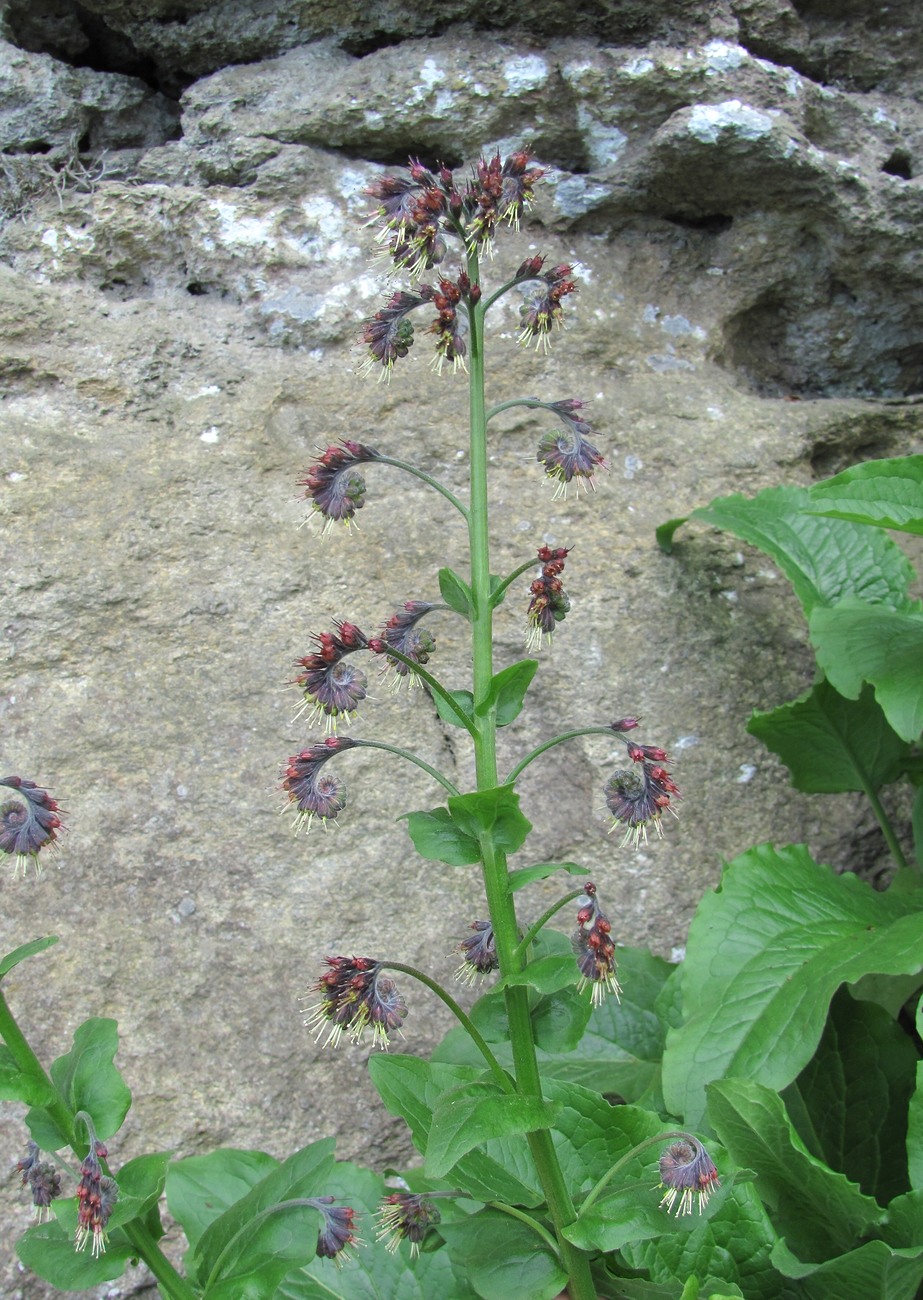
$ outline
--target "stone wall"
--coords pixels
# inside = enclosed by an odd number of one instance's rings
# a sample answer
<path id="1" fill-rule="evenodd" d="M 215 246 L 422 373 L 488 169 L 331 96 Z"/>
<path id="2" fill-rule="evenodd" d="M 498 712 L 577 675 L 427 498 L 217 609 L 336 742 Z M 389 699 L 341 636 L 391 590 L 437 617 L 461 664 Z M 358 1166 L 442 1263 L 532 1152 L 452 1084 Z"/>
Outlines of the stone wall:
<path id="1" fill-rule="evenodd" d="M 357 332 L 388 290 L 372 256 L 364 186 L 409 153 L 466 170 L 481 151 L 531 142 L 550 175 L 520 240 L 504 240 L 489 271 L 497 282 L 532 250 L 579 264 L 579 293 L 548 357 L 516 346 L 514 307 L 497 315 L 488 361 L 491 399 L 584 397 L 611 468 L 596 493 L 552 501 L 533 458 L 543 423 L 520 408 L 493 425 L 495 569 L 506 573 L 542 544 L 574 546 L 566 578 L 574 609 L 541 659 L 537 708 L 502 737 L 509 763 L 553 731 L 638 712 L 648 740 L 671 750 L 686 799 L 665 840 L 634 854 L 608 835 L 601 792 L 614 754 L 590 739 L 557 749 L 527 771 L 522 806 L 536 826 L 531 860 L 569 858 L 589 864 L 624 940 L 679 954 L 691 911 L 726 859 L 757 840 L 802 841 L 837 868 L 876 872 L 884 853 L 871 818 L 849 801 L 801 797 L 745 728 L 748 716 L 809 686 L 813 669 L 797 604 L 766 558 L 721 536 L 689 528 L 675 557 L 657 552 L 654 526 L 720 494 L 820 478 L 864 457 L 920 451 L 923 374 L 923 83 L 919 5 L 809 0 L 616 0 L 565 11 L 558 5 L 209 3 L 8 0 L 0 45 L 0 531 L 5 569 L 1 767 L 52 786 L 71 828 L 41 878 L 3 882 L 0 951 L 53 931 L 63 941 L 4 981 L 46 1059 L 63 1052 L 82 1018 L 115 1015 L 124 1029 L 119 1061 L 137 1100 L 113 1160 L 162 1146 L 186 1155 L 223 1142 L 278 1153 L 334 1130 L 341 1154 L 377 1164 L 409 1158 L 408 1139 L 374 1099 L 360 1050 L 319 1051 L 301 1025 L 299 1002 L 328 951 L 365 952 L 451 973 L 454 946 L 484 906 L 474 873 L 419 861 L 395 813 L 440 801 L 420 772 L 367 749 L 343 757 L 351 801 L 337 828 L 294 838 L 277 784 L 282 761 L 317 735 L 295 721 L 294 662 L 335 616 L 375 629 L 404 599 L 434 599 L 437 566 L 463 563 L 464 536 L 437 495 L 391 468 L 372 469 L 359 533 L 305 530 L 296 481 L 317 448 L 343 436 L 362 437 L 465 490 L 465 376 L 433 375 L 421 342 L 386 387 L 358 374 Z M 351 734 L 409 744 L 461 783 L 471 780 L 466 749 L 422 696 L 377 686 Z M 448 1026 L 442 1008 L 413 993 L 405 1049 L 424 1052 Z M 431 666 L 453 685 L 465 684 L 465 640 L 447 615 Z M 521 656 L 527 582 L 499 618 L 499 662 Z M 40 1300 L 45 1289 L 20 1274 L 8 1248 L 0 1258 L 0 1292 Z M 11 1161 L 19 1155 L 18 1108 L 4 1106 L 0 1134 Z M 27 1222 L 8 1207 L 0 1233 Z M 554 894 L 535 888 L 535 915 Z"/>

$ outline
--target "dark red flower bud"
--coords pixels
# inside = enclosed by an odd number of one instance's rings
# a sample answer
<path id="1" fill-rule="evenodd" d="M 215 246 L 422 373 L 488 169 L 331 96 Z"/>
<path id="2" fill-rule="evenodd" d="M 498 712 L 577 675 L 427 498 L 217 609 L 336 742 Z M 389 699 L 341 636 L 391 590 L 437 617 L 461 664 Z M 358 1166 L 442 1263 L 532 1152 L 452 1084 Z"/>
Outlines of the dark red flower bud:
<path id="1" fill-rule="evenodd" d="M 493 928 L 488 920 L 472 922 L 471 929 L 474 933 L 460 942 L 457 947 L 464 955 L 461 963 L 455 973 L 455 979 L 470 985 L 498 968 L 499 964 Z"/>
<path id="2" fill-rule="evenodd" d="M 308 1203 L 318 1210 L 323 1215 L 323 1223 L 318 1236 L 316 1252 L 319 1257 L 332 1259 L 340 1267 L 349 1257 L 346 1249 L 351 1245 L 361 1244 L 354 1230 L 355 1224 L 355 1210 L 346 1206 L 336 1207 L 332 1195 L 313 1198 L 307 1198 Z"/>
<path id="3" fill-rule="evenodd" d="M 282 787 L 287 791 L 290 802 L 295 805 L 297 812 L 297 825 L 309 828 L 312 820 L 316 817 L 325 825 L 328 820 L 335 820 L 338 814 L 346 805 L 346 788 L 343 782 L 321 771 L 324 764 L 336 754 L 355 746 L 356 742 L 346 737 L 330 736 L 320 743 L 309 747 L 289 759 L 283 775 Z"/>
<path id="4" fill-rule="evenodd" d="M 616 977 L 615 949 L 611 936 L 611 923 L 599 906 L 595 884 L 587 883 L 584 895 L 579 901 L 576 929 L 572 937 L 572 945 L 581 975 L 578 992 L 591 983 L 593 1005 L 598 1006 L 603 1000 L 607 991 L 613 993 L 618 1001 L 621 990 Z"/>
<path id="5" fill-rule="evenodd" d="M 108 1151 L 104 1144 L 91 1137 L 89 1150 L 80 1167 L 81 1178 L 77 1188 L 78 1210 L 78 1222 L 75 1237 L 75 1249 L 81 1251 L 92 1235 L 92 1254 L 96 1258 L 106 1250 L 106 1228 L 118 1196 L 118 1187 L 115 1180 L 104 1174 L 99 1161 L 107 1156 Z"/>

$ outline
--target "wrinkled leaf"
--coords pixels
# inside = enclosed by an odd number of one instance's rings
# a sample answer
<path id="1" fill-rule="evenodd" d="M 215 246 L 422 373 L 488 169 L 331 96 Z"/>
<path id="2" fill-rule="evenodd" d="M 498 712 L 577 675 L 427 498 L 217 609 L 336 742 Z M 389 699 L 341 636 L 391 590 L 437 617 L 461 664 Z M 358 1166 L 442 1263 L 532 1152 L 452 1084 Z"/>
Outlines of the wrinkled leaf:
<path id="1" fill-rule="evenodd" d="M 470 1279 L 482 1300 L 553 1300 L 567 1283 L 568 1277 L 557 1256 L 527 1225 L 495 1210 L 485 1209 L 469 1218 L 441 1226 L 440 1232 L 447 1242 L 451 1256 L 461 1264 L 466 1264 Z"/>
<path id="2" fill-rule="evenodd" d="M 459 828 L 448 809 L 438 807 L 429 812 L 418 811 L 404 814 L 410 836 L 418 853 L 427 860 L 444 862 L 450 865 L 469 865 L 480 861 L 480 848 L 476 839 Z"/>
<path id="3" fill-rule="evenodd" d="M 923 535 L 923 454 L 863 462 L 812 486 L 808 492 L 809 501 L 806 509 L 813 514 L 850 520 L 857 523 L 901 530 L 916 535 Z"/>
<path id="4" fill-rule="evenodd" d="M 847 699 L 825 680 L 799 699 L 766 712 L 754 712 L 746 729 L 781 758 L 789 769 L 794 786 L 807 793 L 830 793 L 876 789 L 898 779 L 909 747 L 891 728 L 869 687 L 855 700 Z"/>
<path id="5" fill-rule="evenodd" d="M 239 1200 L 279 1164 L 278 1160 L 264 1152 L 222 1148 L 205 1155 L 189 1157 L 171 1164 L 166 1175 L 167 1202 L 170 1213 L 181 1225 L 190 1246 L 195 1246 L 205 1229 L 228 1208 Z"/>
<path id="6" fill-rule="evenodd" d="M 442 1178 L 467 1153 L 487 1142 L 551 1127 L 561 1109 L 560 1105 L 537 1098 L 501 1093 L 491 1084 L 476 1082 L 463 1085 L 442 1095 L 434 1108 L 426 1150 L 425 1173 L 430 1178 Z"/>
<path id="7" fill-rule="evenodd" d="M 532 825 L 519 809 L 520 800 L 513 785 L 503 785 L 458 796 L 450 796 L 447 802 L 453 823 L 464 833 L 475 839 L 484 833 L 490 835 L 496 849 L 513 854 L 524 844 Z"/>

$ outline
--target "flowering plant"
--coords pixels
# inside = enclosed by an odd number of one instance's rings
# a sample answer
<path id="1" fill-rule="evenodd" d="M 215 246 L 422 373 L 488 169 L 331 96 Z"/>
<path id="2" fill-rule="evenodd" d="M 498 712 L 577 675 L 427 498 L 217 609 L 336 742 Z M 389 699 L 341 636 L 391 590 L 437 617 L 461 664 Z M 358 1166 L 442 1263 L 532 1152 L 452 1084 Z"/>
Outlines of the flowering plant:
<path id="1" fill-rule="evenodd" d="M 443 803 L 405 815 L 415 851 L 429 862 L 480 869 L 485 908 L 457 943 L 456 974 L 464 985 L 494 980 L 467 1013 L 434 975 L 380 955 L 328 954 L 306 998 L 304 1023 L 325 1047 L 371 1043 L 370 1073 L 387 1108 L 407 1122 L 424 1163 L 387 1178 L 335 1158 L 333 1140 L 315 1141 L 281 1162 L 263 1151 L 222 1150 L 173 1162 L 167 1152 L 138 1157 L 114 1169 L 107 1162 L 132 1098 L 113 1060 L 119 1043 L 114 1022 L 97 1018 L 77 1028 L 72 1049 L 44 1071 L 0 993 L 0 1095 L 26 1104 L 30 1141 L 16 1167 L 39 1220 L 18 1244 L 23 1262 L 59 1289 L 83 1290 L 119 1276 L 129 1261 L 143 1258 L 169 1300 L 236 1300 L 443 1296 L 458 1300 L 554 1300 L 565 1288 L 569 1298 L 820 1295 L 801 1284 L 831 1240 L 846 1254 L 857 1232 L 874 1235 L 882 1269 L 899 1254 L 904 1278 L 923 1278 L 923 1246 L 868 1212 L 868 1197 L 804 1150 L 772 1088 L 783 1086 L 777 1036 L 793 1061 L 792 1029 L 762 1013 L 778 991 L 780 960 L 755 963 L 760 977 L 746 989 L 755 1012 L 713 1030 L 738 990 L 725 979 L 741 943 L 742 895 L 790 865 L 783 854 L 728 879 L 723 893 L 704 902 L 684 967 L 674 967 L 644 950 L 618 946 L 598 888 L 574 862 L 511 863 L 531 831 L 515 786 L 523 771 L 553 748 L 581 737 L 603 737 L 626 755 L 605 784 L 604 798 L 623 851 L 660 835 L 680 796 L 664 749 L 636 738 L 641 722 L 630 714 L 549 737 L 502 772 L 497 731 L 516 722 L 538 669 L 533 657 L 495 668 L 494 611 L 522 584 L 525 641 L 532 652 L 548 646 L 571 606 L 561 580 L 571 548 L 544 545 L 503 578 L 491 573 L 488 509 L 488 425 L 500 411 L 519 405 L 547 413 L 559 423 L 539 437 L 535 458 L 556 493 L 587 485 L 606 467 L 581 400 L 518 398 L 487 406 L 484 362 L 487 316 L 504 295 L 520 294 L 520 341 L 545 350 L 576 287 L 575 268 L 529 257 L 496 289 L 482 282 L 482 262 L 501 233 L 517 227 L 543 174 L 527 150 L 480 161 L 466 181 L 411 159 L 405 175 L 382 177 L 370 187 L 381 242 L 394 271 L 408 279 L 362 329 L 368 366 L 387 378 L 415 343 L 413 315 L 429 312 L 437 371 L 448 364 L 468 374 L 469 484 L 465 500 L 415 466 L 353 438 L 325 448 L 301 478 L 304 496 L 324 528 L 352 525 L 367 496 L 365 476 L 376 465 L 394 466 L 428 483 L 466 523 L 469 572 L 439 571 L 440 601 L 409 598 L 372 633 L 344 619 L 315 634 L 295 676 L 308 719 L 326 730 L 286 761 L 282 785 L 299 825 L 332 825 L 347 806 L 341 767 L 355 748 L 376 747 L 419 767 L 443 790 Z M 474 760 L 475 786 L 467 791 L 408 748 L 339 732 L 369 698 L 364 656 L 429 693 L 442 720 L 466 735 Z M 63 815 L 49 791 L 13 776 L 1 782 L 16 794 L 0 810 L 0 847 L 25 866 L 55 845 Z M 408 1018 L 413 982 L 440 999 L 457 1022 L 430 1060 L 389 1050 Z M 437 648 L 429 617 L 451 613 L 469 631 L 471 678 L 466 687 L 450 689 L 430 667 Z M 923 960 L 890 952 L 909 910 L 882 909 L 879 963 L 854 959 L 849 975 L 920 973 Z M 849 1216 L 849 1229 L 823 1229 L 824 1248 L 786 1199 L 799 1181 Z M 580 882 L 536 917 L 526 901 L 535 882 L 570 876 Z M 161 1195 L 189 1243 L 181 1265 L 162 1246 Z M 45 937 L 0 959 L 0 979 L 56 941 Z M 770 1160 L 757 1141 L 764 1134 L 772 1152 L 791 1151 L 791 1171 Z M 570 905 L 569 935 L 548 924 Z"/>

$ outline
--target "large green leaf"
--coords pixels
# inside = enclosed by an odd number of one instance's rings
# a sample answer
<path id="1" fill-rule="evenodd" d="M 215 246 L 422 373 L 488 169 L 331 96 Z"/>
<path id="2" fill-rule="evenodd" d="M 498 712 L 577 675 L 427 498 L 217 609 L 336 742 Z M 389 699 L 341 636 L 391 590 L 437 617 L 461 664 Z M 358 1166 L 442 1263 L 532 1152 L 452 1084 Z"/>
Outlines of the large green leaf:
<path id="1" fill-rule="evenodd" d="M 923 728 L 923 615 L 917 612 L 905 613 L 847 598 L 831 608 L 816 608 L 810 616 L 810 636 L 820 665 L 832 685 L 843 695 L 858 700 L 864 681 L 874 685 L 876 699 L 895 732 L 907 742 L 917 741 Z"/>
<path id="2" fill-rule="evenodd" d="M 27 1268 L 60 1291 L 79 1291 L 99 1287 L 120 1277 L 131 1259 L 138 1255 L 120 1230 L 110 1233 L 106 1251 L 95 1258 L 89 1246 L 77 1253 L 74 1246 L 74 1229 L 76 1225 L 76 1208 L 71 1215 L 61 1214 L 56 1218 L 27 1230 L 16 1243 L 17 1254 Z M 61 1220 L 66 1217 L 68 1221 L 66 1226 Z"/>
<path id="3" fill-rule="evenodd" d="M 188 1157 L 169 1166 L 166 1178 L 167 1203 L 171 1214 L 180 1224 L 191 1247 L 195 1246 L 205 1229 L 231 1206 L 238 1201 L 280 1163 L 275 1158 L 260 1151 L 221 1148 L 206 1155 Z"/>
<path id="4" fill-rule="evenodd" d="M 907 1163 L 910 1186 L 915 1191 L 919 1191 L 923 1200 L 923 1060 L 917 1064 L 915 1075 L 915 1088 L 908 1104 L 907 1127 Z M 923 1037 L 923 997 L 917 1003 L 915 1026 L 918 1037 Z M 923 1233 L 919 1242 L 923 1245 Z"/>
<path id="5" fill-rule="evenodd" d="M 700 1279 L 700 1296 L 721 1296 L 737 1287 L 748 1300 L 796 1300 L 798 1293 L 794 1285 L 789 1286 L 772 1265 L 771 1252 L 778 1238 L 751 1184 L 738 1184 L 723 1202 L 720 1215 L 688 1217 L 682 1225 L 686 1231 L 672 1231 L 651 1239 L 628 1242 L 622 1249 L 622 1257 L 631 1268 L 646 1270 L 654 1283 L 678 1282 L 682 1286 L 691 1276 Z"/>
<path id="6" fill-rule="evenodd" d="M 538 667 L 537 660 L 526 659 L 508 666 L 492 678 L 490 689 L 484 702 L 476 711 L 485 716 L 492 708 L 496 708 L 496 726 L 505 726 L 512 722 L 521 712 L 525 696 Z"/>
<path id="7" fill-rule="evenodd" d="M 852 467 L 829 479 L 816 484 L 808 490 L 809 503 L 806 508 L 810 513 L 848 520 L 862 524 L 898 529 L 912 534 L 923 535 L 923 454 L 868 461 Z"/>
<path id="8" fill-rule="evenodd" d="M 549 1128 L 553 1125 L 561 1109 L 560 1105 L 539 1098 L 502 1093 L 493 1084 L 476 1081 L 443 1093 L 434 1107 L 427 1141 L 425 1171 L 428 1178 L 442 1178 L 466 1154 L 492 1140 L 510 1137 Z"/>
<path id="9" fill-rule="evenodd" d="M 166 1172 L 172 1154 L 168 1152 L 158 1152 L 137 1157 L 118 1168 L 116 1179 L 119 1190 L 118 1199 L 111 1216 L 110 1227 L 114 1228 L 137 1218 L 142 1220 L 152 1210 L 159 1215 L 157 1206 L 164 1189 Z"/>
<path id="10" fill-rule="evenodd" d="M 556 1253 L 527 1225 L 497 1210 L 485 1209 L 471 1217 L 441 1226 L 440 1232 L 447 1242 L 451 1256 L 461 1264 L 465 1264 L 472 1284 L 481 1300 L 554 1300 L 567 1283 L 568 1278 Z"/>
<path id="11" fill-rule="evenodd" d="M 55 1089 L 41 1077 L 24 1073 L 17 1064 L 11 1052 L 4 1046 L 0 1044 L 0 1100 L 13 1100 L 23 1102 L 32 1106 L 46 1106 L 56 1098 Z"/>
<path id="12" fill-rule="evenodd" d="M 910 747 L 892 730 L 869 686 L 855 700 L 847 699 L 826 681 L 820 681 L 805 696 L 766 712 L 754 712 L 746 728 L 782 759 L 790 771 L 793 785 L 807 793 L 832 793 L 876 789 L 898 779 Z"/>
<path id="13" fill-rule="evenodd" d="M 874 1002 L 857 1002 L 844 987 L 834 996 L 823 1034 L 814 1056 L 783 1095 L 788 1114 L 810 1153 L 860 1186 L 861 1190 L 884 1204 L 909 1189 L 907 1169 L 908 1105 L 913 1089 L 918 1056 L 914 1042 L 889 1013 Z"/>
<path id="14" fill-rule="evenodd" d="M 913 606 L 906 593 L 914 573 L 903 551 L 885 533 L 840 519 L 822 519 L 806 512 L 811 502 L 808 490 L 794 487 L 769 488 L 751 499 L 738 495 L 714 499 L 708 506 L 693 511 L 689 518 L 714 525 L 760 548 L 775 561 L 791 581 L 807 616 L 816 605 L 830 605 L 850 595 L 901 610 Z M 658 539 L 663 549 L 671 551 L 674 532 L 685 520 L 680 518 L 658 528 Z"/>
<path id="15" fill-rule="evenodd" d="M 73 1112 L 84 1110 L 92 1117 L 97 1137 L 104 1141 L 118 1131 L 131 1105 L 131 1094 L 114 1062 L 118 1047 L 118 1026 L 114 1019 L 94 1018 L 86 1021 L 76 1030 L 71 1051 L 55 1060 L 50 1069 L 51 1078 L 64 1104 Z M 26 1122 L 35 1140 L 46 1150 L 55 1150 L 70 1143 L 70 1135 L 63 1134 L 53 1116 L 45 1109 L 38 1107 L 28 1111 Z"/>
<path id="16" fill-rule="evenodd" d="M 778 1090 L 790 1083 L 813 1055 L 822 1034 L 831 997 L 840 985 L 855 983 L 867 974 L 912 974 L 923 969 L 923 913 L 916 910 L 915 894 L 878 893 L 852 875 L 837 876 L 814 862 L 804 845 L 777 849 L 761 844 L 726 865 L 718 890 L 704 895 L 691 925 L 681 977 L 686 1021 L 669 1031 L 663 1061 L 663 1090 L 667 1108 L 694 1128 L 704 1116 L 706 1084 L 727 1077 L 751 1078 Z"/>
<path id="17" fill-rule="evenodd" d="M 334 1261 L 318 1257 L 305 1267 L 288 1274 L 277 1289 L 278 1300 L 443 1300 L 476 1300 L 476 1293 L 467 1282 L 467 1270 L 462 1260 L 454 1264 L 445 1247 L 431 1251 L 427 1247 L 416 1259 L 411 1255 L 409 1243 L 401 1244 L 396 1251 L 388 1250 L 388 1241 L 377 1239 L 377 1223 L 372 1216 L 389 1190 L 379 1175 L 347 1162 L 338 1162 L 325 1180 L 326 1194 L 334 1196 L 338 1203 L 351 1206 L 357 1213 L 356 1225 L 362 1245 L 349 1249 Z M 440 1200 L 434 1204 L 444 1212 L 452 1203 Z"/>
<path id="18" fill-rule="evenodd" d="M 883 1221 L 884 1211 L 841 1173 L 834 1172 L 821 1160 L 810 1154 L 791 1124 L 782 1100 L 775 1091 L 749 1079 L 733 1078 L 713 1083 L 708 1090 L 708 1117 L 733 1161 L 740 1166 L 750 1166 L 756 1171 L 755 1186 L 780 1236 L 784 1237 L 795 1252 L 819 1261 L 850 1250 Z"/>
<path id="19" fill-rule="evenodd" d="M 844 1254 L 823 1263 L 804 1263 L 794 1255 L 785 1242 L 778 1242 L 772 1252 L 772 1262 L 785 1276 L 797 1280 L 798 1296 L 808 1300 L 908 1300 L 915 1300 L 923 1274 L 923 1246 L 912 1248 L 894 1248 L 879 1240 L 867 1242 Z"/>
<path id="20" fill-rule="evenodd" d="M 235 1295 L 271 1300 L 276 1285 L 286 1273 L 314 1258 L 320 1212 L 297 1201 L 325 1194 L 325 1179 L 334 1165 L 333 1138 L 319 1141 L 299 1150 L 270 1172 L 206 1228 L 193 1249 L 194 1273 L 200 1284 L 206 1284 L 205 1296 L 218 1300 L 234 1300 Z"/>
<path id="21" fill-rule="evenodd" d="M 520 810 L 520 797 L 511 783 L 500 786 L 449 797 L 448 806 L 454 824 L 464 833 L 472 837 L 489 834 L 496 849 L 513 854 L 524 844 L 532 825 Z"/>

